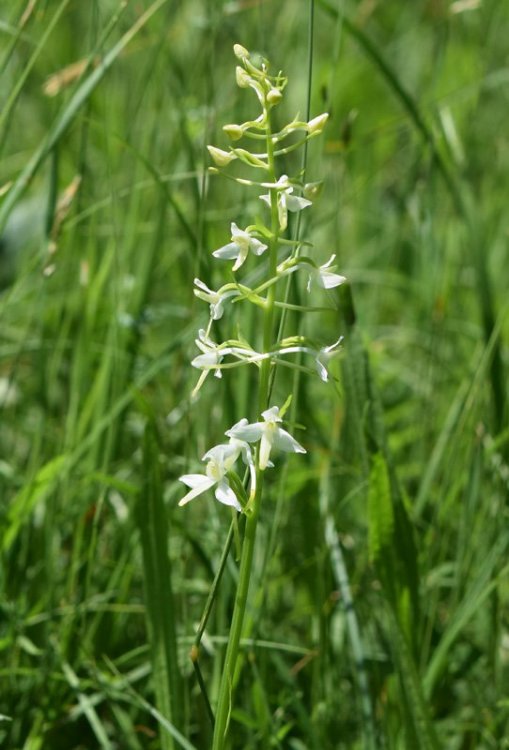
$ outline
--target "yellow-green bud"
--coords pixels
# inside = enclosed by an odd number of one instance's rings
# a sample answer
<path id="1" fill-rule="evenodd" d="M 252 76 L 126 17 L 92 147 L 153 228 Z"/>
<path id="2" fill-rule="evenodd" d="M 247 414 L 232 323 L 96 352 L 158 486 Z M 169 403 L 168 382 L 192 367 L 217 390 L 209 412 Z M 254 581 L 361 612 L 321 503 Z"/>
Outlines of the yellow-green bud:
<path id="1" fill-rule="evenodd" d="M 324 113 L 314 118 L 307 123 L 307 130 L 309 135 L 312 136 L 318 135 L 322 132 L 325 125 L 329 117 L 328 113 Z"/>
<path id="2" fill-rule="evenodd" d="M 323 187 L 323 181 L 318 181 L 316 182 L 308 183 L 304 185 L 303 192 L 303 197 L 309 200 L 314 200 L 319 197 L 322 191 Z"/>
<path id="3" fill-rule="evenodd" d="M 223 130 L 228 136 L 232 141 L 236 141 L 243 137 L 244 129 L 240 125 L 236 124 L 228 124 L 223 126 Z"/>
<path id="4" fill-rule="evenodd" d="M 237 65 L 236 70 L 236 81 L 238 86 L 242 88 L 247 88 L 251 85 L 252 79 L 249 75 L 244 69 Z"/>
<path id="5" fill-rule="evenodd" d="M 240 60 L 249 59 L 250 55 L 249 51 L 239 44 L 234 44 L 233 49 L 235 56 Z"/>
<path id="6" fill-rule="evenodd" d="M 211 157 L 215 164 L 219 167 L 223 167 L 227 166 L 230 162 L 237 158 L 234 153 L 224 151 L 224 150 L 209 145 L 207 148 Z"/>
<path id="7" fill-rule="evenodd" d="M 280 90 L 275 88 L 272 88 L 268 93 L 266 99 L 267 97 L 267 102 L 273 105 L 278 104 L 276 103 L 280 102 L 283 97 L 283 96 Z"/>

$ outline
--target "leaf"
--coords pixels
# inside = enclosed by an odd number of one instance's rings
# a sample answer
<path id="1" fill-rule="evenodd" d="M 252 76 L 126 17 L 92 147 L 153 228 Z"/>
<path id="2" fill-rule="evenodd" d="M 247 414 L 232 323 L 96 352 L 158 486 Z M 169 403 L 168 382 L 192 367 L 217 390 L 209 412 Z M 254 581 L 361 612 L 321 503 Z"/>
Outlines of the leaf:
<path id="1" fill-rule="evenodd" d="M 368 503 L 368 514 L 369 528 L 368 545 L 370 560 L 377 561 L 383 549 L 391 545 L 394 527 L 394 512 L 392 503 L 390 481 L 387 465 L 382 453 L 376 453 L 373 457 L 369 480 Z"/>

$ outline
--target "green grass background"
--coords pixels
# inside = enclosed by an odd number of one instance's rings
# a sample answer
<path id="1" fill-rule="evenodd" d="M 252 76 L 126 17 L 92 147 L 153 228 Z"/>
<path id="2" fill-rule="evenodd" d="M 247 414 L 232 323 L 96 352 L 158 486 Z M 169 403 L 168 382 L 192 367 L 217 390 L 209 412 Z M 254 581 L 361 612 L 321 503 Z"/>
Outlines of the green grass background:
<path id="1" fill-rule="evenodd" d="M 206 143 L 227 146 L 220 127 L 256 114 L 254 97 L 235 86 L 233 42 L 260 52 L 291 79 L 278 115 L 281 124 L 307 109 L 310 5 L 306 0 L 159 0 L 155 2 L 0 0 L 0 275 L 4 287 L 0 295 L 0 746 L 10 750 L 209 748 L 212 735 L 208 705 L 215 706 L 237 575 L 235 551 L 228 557 L 201 643 L 199 683 L 189 655 L 228 536 L 230 515 L 209 496 L 179 510 L 180 474 L 198 469 L 198 459 L 240 417 L 258 418 L 252 409 L 255 372 L 227 370 L 222 381 L 209 377 L 195 402 L 189 396 L 198 374 L 190 366 L 197 329 L 206 325 L 208 310 L 191 293 L 195 275 L 213 287 L 224 282 L 224 268 L 211 263 L 211 251 L 228 241 L 230 221 L 245 226 L 259 211 L 257 193 L 207 174 Z M 325 345 L 344 335 L 344 352 L 333 367 L 337 387 L 303 376 L 295 395 L 297 431 L 309 455 L 278 462 L 263 507 L 239 681 L 232 716 L 232 748 L 478 750 L 509 747 L 509 626 L 507 577 L 509 473 L 507 407 L 509 138 L 507 134 L 509 9 L 504 1 L 315 0 L 310 114 L 331 113 L 325 135 L 309 144 L 307 180 L 325 180 L 323 194 L 302 221 L 320 263 L 333 254 L 350 283 L 330 295 L 331 313 L 305 319 L 305 331 Z M 51 97 L 44 92 L 49 79 L 80 60 L 83 71 Z M 274 400 L 281 404 L 294 386 L 292 373 L 278 372 Z M 73 200 L 62 213 L 62 195 L 80 178 Z M 300 169 L 299 156 L 279 166 L 291 175 Z M 243 320 L 245 334 L 256 336 L 256 321 Z"/>

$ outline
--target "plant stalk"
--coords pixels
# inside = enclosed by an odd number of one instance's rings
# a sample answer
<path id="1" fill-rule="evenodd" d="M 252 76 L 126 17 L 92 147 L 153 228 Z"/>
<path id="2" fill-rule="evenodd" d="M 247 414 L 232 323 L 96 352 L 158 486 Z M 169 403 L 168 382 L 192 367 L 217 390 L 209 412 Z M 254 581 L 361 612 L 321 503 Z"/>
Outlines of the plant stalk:
<path id="1" fill-rule="evenodd" d="M 235 674 L 238 662 L 240 642 L 245 616 L 256 537 L 257 526 L 262 496 L 264 473 L 257 465 L 256 474 L 256 490 L 252 505 L 251 512 L 247 515 L 240 564 L 238 585 L 235 600 L 234 609 L 219 692 L 213 739 L 212 750 L 222 750 L 226 747 L 229 723 L 233 701 Z M 271 190 L 271 239 L 269 243 L 269 279 L 276 275 L 279 226 L 277 191 Z M 276 284 L 268 288 L 263 320 L 263 351 L 271 351 L 274 331 L 274 320 Z M 260 413 L 267 408 L 269 395 L 271 362 L 269 358 L 261 362 L 259 384 L 259 409 Z M 269 182 L 276 182 L 275 158 L 270 119 L 270 106 L 265 106 L 264 111 L 265 116 L 268 171 Z"/>

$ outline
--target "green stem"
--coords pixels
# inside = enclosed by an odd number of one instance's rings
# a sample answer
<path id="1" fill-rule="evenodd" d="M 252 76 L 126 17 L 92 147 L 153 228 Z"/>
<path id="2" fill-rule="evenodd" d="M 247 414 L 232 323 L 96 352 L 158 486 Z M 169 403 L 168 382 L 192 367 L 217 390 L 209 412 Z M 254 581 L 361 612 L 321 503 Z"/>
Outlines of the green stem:
<path id="1" fill-rule="evenodd" d="M 256 533 L 262 496 L 264 472 L 257 466 L 256 474 L 257 484 L 251 512 L 247 517 L 241 555 L 238 584 L 231 627 L 226 651 L 225 662 L 220 684 L 213 739 L 212 750 L 223 750 L 226 744 L 230 717 L 233 701 L 235 674 L 238 662 L 240 641 L 244 622 L 248 595 L 256 537 Z M 278 195 L 276 190 L 271 190 L 271 238 L 269 242 L 269 277 L 276 275 L 279 223 L 277 199 Z M 274 332 L 275 285 L 268 288 L 263 320 L 263 351 L 271 352 Z M 259 385 L 259 411 L 261 412 L 268 407 L 271 367 L 271 361 L 268 359 L 261 362 Z M 270 182 L 276 183 L 275 154 L 270 122 L 270 108 L 265 109 L 267 154 Z"/>

